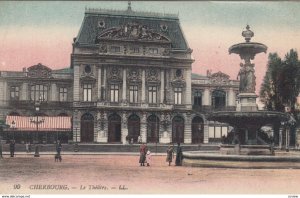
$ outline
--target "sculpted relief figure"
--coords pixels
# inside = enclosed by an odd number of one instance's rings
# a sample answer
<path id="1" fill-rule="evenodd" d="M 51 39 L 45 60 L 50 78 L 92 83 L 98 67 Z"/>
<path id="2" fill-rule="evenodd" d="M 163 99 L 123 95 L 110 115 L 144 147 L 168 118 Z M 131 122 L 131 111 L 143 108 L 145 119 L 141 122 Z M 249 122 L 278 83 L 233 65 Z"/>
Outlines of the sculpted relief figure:
<path id="1" fill-rule="evenodd" d="M 255 92 L 255 80 L 256 78 L 254 74 L 254 64 L 245 64 L 241 63 L 240 66 L 241 67 L 238 75 L 240 79 L 240 92 Z"/>

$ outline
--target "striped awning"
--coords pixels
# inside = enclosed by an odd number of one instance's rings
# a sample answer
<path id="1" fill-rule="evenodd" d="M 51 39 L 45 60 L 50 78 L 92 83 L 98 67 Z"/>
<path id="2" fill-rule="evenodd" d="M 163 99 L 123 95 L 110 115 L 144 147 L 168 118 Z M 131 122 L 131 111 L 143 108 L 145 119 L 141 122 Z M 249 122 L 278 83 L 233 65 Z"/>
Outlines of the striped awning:
<path id="1" fill-rule="evenodd" d="M 10 128 L 6 130 L 9 131 L 37 131 L 41 132 L 46 131 L 70 131 L 71 129 L 71 117 L 65 116 L 35 116 L 30 117 L 28 116 L 7 116 L 6 119 L 6 124 L 10 125 Z"/>

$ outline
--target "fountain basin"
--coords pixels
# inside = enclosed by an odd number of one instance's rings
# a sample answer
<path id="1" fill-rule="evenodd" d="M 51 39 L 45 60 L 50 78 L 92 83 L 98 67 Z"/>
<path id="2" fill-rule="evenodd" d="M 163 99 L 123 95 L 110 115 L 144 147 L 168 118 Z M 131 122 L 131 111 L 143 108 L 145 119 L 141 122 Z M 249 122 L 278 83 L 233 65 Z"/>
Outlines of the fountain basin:
<path id="1" fill-rule="evenodd" d="M 212 113 L 208 116 L 208 120 L 211 120 L 220 122 L 227 123 L 232 126 L 237 126 L 254 125 L 261 126 L 269 124 L 279 123 L 283 121 L 288 121 L 289 118 L 287 114 L 279 112 L 269 111 L 244 111 L 240 112 L 234 111 L 223 111 L 221 112 L 216 112 Z"/>
<path id="2" fill-rule="evenodd" d="M 184 152 L 183 155 L 184 159 L 183 160 L 183 165 L 187 166 L 198 167 L 203 167 L 226 168 L 240 168 L 269 169 L 289 169 L 291 168 L 300 169 L 300 154 L 284 156 L 277 156 L 275 153 L 275 156 L 265 155 L 223 155 L 217 152 L 213 153 L 206 153 L 198 151 L 191 151 L 189 152 Z"/>
<path id="3" fill-rule="evenodd" d="M 267 46 L 263 44 L 254 42 L 243 42 L 245 43 L 240 43 L 233 45 L 229 48 L 229 54 L 233 53 L 238 54 L 247 54 L 255 56 L 255 54 L 261 53 L 262 52 L 266 53 L 267 49 Z"/>

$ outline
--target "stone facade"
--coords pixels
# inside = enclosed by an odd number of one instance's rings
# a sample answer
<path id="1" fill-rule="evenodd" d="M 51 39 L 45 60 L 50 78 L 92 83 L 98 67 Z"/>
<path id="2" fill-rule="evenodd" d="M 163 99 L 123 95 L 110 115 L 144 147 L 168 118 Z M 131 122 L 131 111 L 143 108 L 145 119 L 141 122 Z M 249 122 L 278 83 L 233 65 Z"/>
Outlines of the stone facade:
<path id="1" fill-rule="evenodd" d="M 112 11 L 88 9 L 85 14 L 81 29 L 74 40 L 70 68 L 59 70 L 53 70 L 40 64 L 33 66 L 22 72 L 1 72 L 0 81 L 0 95 L 1 119 L 10 114 L 25 115 L 34 115 L 34 101 L 41 100 L 41 112 L 50 116 L 63 114 L 72 116 L 73 141 L 78 142 L 120 143 L 137 142 L 139 135 L 143 142 L 156 143 L 192 143 L 196 144 L 220 141 L 221 135 L 227 134 L 229 126 L 219 123 L 211 123 L 205 119 L 210 112 L 217 110 L 235 110 L 236 96 L 238 89 L 238 81 L 229 80 L 229 76 L 221 72 L 212 74 L 208 71 L 207 76 L 192 74 L 192 65 L 194 61 L 191 57 L 192 50 L 189 48 L 180 26 L 178 16 L 135 12 L 131 10 L 123 11 Z M 40 85 L 45 90 L 41 98 L 35 98 L 32 94 L 34 85 Z M 17 86 L 18 97 L 12 99 L 10 91 Z M 68 97 L 61 102 L 60 97 L 63 91 Z"/>

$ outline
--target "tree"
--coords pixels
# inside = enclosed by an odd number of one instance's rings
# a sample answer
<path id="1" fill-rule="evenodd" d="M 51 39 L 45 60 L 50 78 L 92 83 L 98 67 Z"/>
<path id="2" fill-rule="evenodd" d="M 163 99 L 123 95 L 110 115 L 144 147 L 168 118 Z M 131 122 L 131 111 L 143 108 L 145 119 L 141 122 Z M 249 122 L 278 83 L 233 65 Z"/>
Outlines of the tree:
<path id="1" fill-rule="evenodd" d="M 260 95 L 261 101 L 264 103 L 267 110 L 284 111 L 284 107 L 287 106 L 291 107 L 291 110 L 294 114 L 297 99 L 300 89 L 300 63 L 299 63 L 297 51 L 291 49 L 290 52 L 285 55 L 285 59 L 281 60 L 277 53 L 270 53 L 268 59 L 267 70 L 263 82 L 261 86 Z"/>
<path id="2" fill-rule="evenodd" d="M 270 53 L 268 59 L 267 70 L 262 83 L 260 91 L 260 97 L 261 101 L 265 104 L 265 109 L 272 111 L 272 110 L 279 111 L 283 111 L 284 107 L 282 103 L 282 98 L 279 93 L 280 84 L 280 80 L 283 67 L 282 61 L 278 55 L 277 53 Z"/>
<path id="3" fill-rule="evenodd" d="M 261 100 L 264 104 L 266 110 L 271 110 L 284 112 L 286 106 L 291 107 L 291 112 L 297 120 L 297 113 L 296 111 L 297 99 L 300 89 L 300 63 L 298 59 L 297 51 L 291 49 L 285 56 L 284 60 L 281 60 L 277 53 L 270 53 L 268 59 L 267 70 L 263 82 L 261 86 L 260 95 Z M 292 126 L 290 135 L 291 145 L 295 144 L 295 126 Z M 274 128 L 274 133 L 277 134 L 279 133 L 280 122 Z M 276 144 L 278 141 L 276 138 Z M 277 137 L 277 135 L 274 136 Z"/>

